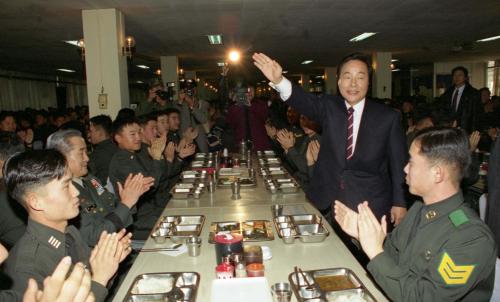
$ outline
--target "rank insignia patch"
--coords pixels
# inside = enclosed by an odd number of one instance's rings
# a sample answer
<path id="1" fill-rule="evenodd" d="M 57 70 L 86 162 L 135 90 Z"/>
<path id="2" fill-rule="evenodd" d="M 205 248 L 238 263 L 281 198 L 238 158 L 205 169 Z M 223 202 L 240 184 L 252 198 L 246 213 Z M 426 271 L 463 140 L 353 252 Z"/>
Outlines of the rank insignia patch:
<path id="1" fill-rule="evenodd" d="M 462 285 L 467 283 L 468 279 L 472 273 L 474 269 L 475 265 L 457 265 L 446 252 L 443 255 L 442 259 L 438 268 L 439 273 L 447 285 Z"/>

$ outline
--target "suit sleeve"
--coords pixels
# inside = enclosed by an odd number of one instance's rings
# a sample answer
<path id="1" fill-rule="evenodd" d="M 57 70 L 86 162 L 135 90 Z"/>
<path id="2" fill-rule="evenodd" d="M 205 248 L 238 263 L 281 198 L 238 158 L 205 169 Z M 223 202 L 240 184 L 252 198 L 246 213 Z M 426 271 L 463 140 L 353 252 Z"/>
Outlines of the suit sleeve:
<path id="1" fill-rule="evenodd" d="M 388 148 L 390 171 L 393 190 L 392 189 L 393 201 L 393 206 L 402 207 L 406 207 L 405 194 L 404 190 L 405 178 L 404 168 L 408 160 L 408 153 L 405 136 L 403 132 L 401 122 L 398 114 L 394 114 L 392 125 L 391 125 Z"/>
<path id="2" fill-rule="evenodd" d="M 290 97 L 286 100 L 287 104 L 291 106 L 301 114 L 318 123 L 321 124 L 325 118 L 326 114 L 325 110 L 326 108 L 325 104 L 328 100 L 325 94 L 319 97 L 313 94 L 305 92 L 302 88 L 296 85 L 292 84 L 292 93 Z"/>
<path id="3" fill-rule="evenodd" d="M 392 301 L 455 301 L 459 300 L 482 280 L 488 278 L 495 266 L 496 255 L 494 253 L 495 249 L 493 243 L 483 231 L 475 229 L 462 232 L 456 232 L 443 247 L 438 255 L 434 255 L 429 264 L 429 268 L 423 275 L 415 272 L 406 266 L 401 266 L 385 251 L 373 258 L 367 267 L 377 283 Z M 459 278 L 452 281 L 453 277 L 446 279 L 440 271 L 445 256 L 452 260 L 451 269 L 460 270 L 466 266 L 473 268 L 466 278 Z M 420 254 L 414 261 L 418 261 L 418 257 L 424 257 Z M 384 244 L 384 247 L 391 242 Z M 489 293 L 484 293 L 486 297 Z"/>

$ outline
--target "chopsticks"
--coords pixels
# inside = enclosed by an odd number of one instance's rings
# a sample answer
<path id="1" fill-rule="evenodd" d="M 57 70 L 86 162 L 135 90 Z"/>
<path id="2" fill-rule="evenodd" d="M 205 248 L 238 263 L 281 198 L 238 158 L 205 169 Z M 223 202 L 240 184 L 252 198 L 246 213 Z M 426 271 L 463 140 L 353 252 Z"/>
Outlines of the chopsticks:
<path id="1" fill-rule="evenodd" d="M 171 247 L 165 248 L 152 248 L 142 249 L 138 251 L 140 252 L 152 252 L 169 251 L 178 251 L 180 246 L 183 244 L 176 244 Z"/>

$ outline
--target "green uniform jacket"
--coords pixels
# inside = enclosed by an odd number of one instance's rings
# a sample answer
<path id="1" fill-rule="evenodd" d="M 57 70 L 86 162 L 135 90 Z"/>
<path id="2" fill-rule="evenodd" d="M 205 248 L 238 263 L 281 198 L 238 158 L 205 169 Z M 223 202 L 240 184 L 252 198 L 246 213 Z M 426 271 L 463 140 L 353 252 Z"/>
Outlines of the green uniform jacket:
<path id="1" fill-rule="evenodd" d="M 89 174 L 81 179 L 82 184 L 74 180 L 73 183 L 79 192 L 80 214 L 70 222 L 79 229 L 83 239 L 90 246 L 95 246 L 103 230 L 109 233 L 117 232 L 124 228 L 130 226 L 133 222 L 131 210 L 126 206 L 113 194 L 103 187 L 98 178 Z"/>
<path id="2" fill-rule="evenodd" d="M 12 280 L 13 284 L 12 290 L 16 291 L 21 298 L 28 284 L 29 277 L 36 280 L 39 288 L 43 288 L 43 280 L 52 274 L 57 265 L 63 257 L 68 255 L 65 242 L 65 234 L 51 228 L 29 219 L 25 233 L 19 240 L 11 251 L 5 265 L 5 271 Z M 73 226 L 69 225 L 66 230 L 74 239 L 74 243 L 78 252 L 78 259 L 72 259 L 73 263 L 81 262 L 88 266 L 91 250 L 83 240 L 78 230 Z M 91 288 L 96 298 L 96 301 L 103 301 L 107 295 L 107 289 L 99 283 L 92 282 Z"/>
<path id="3" fill-rule="evenodd" d="M 111 161 L 110 165 L 109 178 L 117 192 L 117 181 L 123 184 L 129 173 L 135 174 L 140 173 L 146 176 L 155 178 L 154 186 L 147 192 L 142 195 L 137 205 L 137 218 L 133 225 L 137 229 L 146 229 L 151 228 L 161 214 L 170 198 L 169 188 L 170 189 L 168 177 L 173 171 L 178 169 L 179 163 L 172 164 L 164 160 L 154 160 L 148 155 L 147 146 L 143 144 L 141 150 L 137 152 L 131 152 L 121 149 L 116 152 Z"/>
<path id="4" fill-rule="evenodd" d="M 419 201 L 415 203 L 399 226 L 386 238 L 384 245 L 384 252 L 374 257 L 368 265 L 368 269 L 377 283 L 384 291 L 391 300 L 408 302 L 415 301 L 489 301 L 493 290 L 496 256 L 496 250 L 495 243 L 489 229 L 477 216 L 474 211 L 464 205 L 462 193 L 458 193 L 440 202 L 430 205 L 425 205 Z"/>
<path id="5" fill-rule="evenodd" d="M 89 162 L 88 164 L 90 172 L 94 175 L 99 178 L 100 182 L 106 186 L 109 172 L 109 165 L 112 157 L 118 148 L 111 139 L 107 139 L 95 145 L 93 150 L 89 157 Z"/>
<path id="6" fill-rule="evenodd" d="M 10 248 L 14 245 L 19 238 L 24 234 L 25 230 L 25 222 L 27 219 L 27 214 L 25 209 L 18 203 L 7 196 L 7 194 L 4 182 L 0 178 L 0 242 Z"/>

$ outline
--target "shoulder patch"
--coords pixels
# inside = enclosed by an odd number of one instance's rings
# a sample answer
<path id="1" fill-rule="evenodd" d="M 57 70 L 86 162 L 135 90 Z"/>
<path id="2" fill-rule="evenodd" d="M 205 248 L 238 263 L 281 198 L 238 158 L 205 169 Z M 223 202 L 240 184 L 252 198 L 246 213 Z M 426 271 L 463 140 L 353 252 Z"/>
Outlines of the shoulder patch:
<path id="1" fill-rule="evenodd" d="M 462 209 L 458 209 L 449 214 L 449 218 L 456 228 L 457 227 L 469 221 L 469 219 Z"/>
<path id="2" fill-rule="evenodd" d="M 450 257 L 447 252 L 444 252 L 438 270 L 439 273 L 447 285 L 462 285 L 466 284 L 476 265 L 457 265 Z"/>

